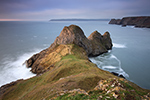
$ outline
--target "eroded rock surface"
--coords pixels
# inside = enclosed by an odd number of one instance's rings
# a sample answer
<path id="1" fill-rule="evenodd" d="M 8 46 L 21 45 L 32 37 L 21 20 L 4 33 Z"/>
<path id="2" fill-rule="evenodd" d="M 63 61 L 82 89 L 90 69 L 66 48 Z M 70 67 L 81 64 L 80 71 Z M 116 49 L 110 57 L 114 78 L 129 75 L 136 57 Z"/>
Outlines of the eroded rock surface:
<path id="1" fill-rule="evenodd" d="M 90 54 L 92 51 L 92 46 L 90 42 L 86 37 L 84 34 L 84 33 L 80 27 L 75 25 L 71 25 L 68 27 L 65 26 L 63 30 L 61 31 L 60 35 L 56 38 L 54 42 L 50 47 L 51 48 L 55 47 L 56 45 L 63 44 L 75 44 L 82 47 L 86 50 L 87 54 Z"/>
<path id="2" fill-rule="evenodd" d="M 54 48 L 59 45 L 64 44 L 73 44 L 77 45 L 81 47 L 86 51 L 86 55 L 89 56 L 97 56 L 103 53 L 105 53 L 112 48 L 112 43 L 109 32 L 105 32 L 102 36 L 98 31 L 94 31 L 88 38 L 84 35 L 84 33 L 80 27 L 75 25 L 70 25 L 69 27 L 65 26 L 58 37 L 55 39 L 54 43 L 52 43 L 50 47 L 44 50 L 39 53 L 34 55 L 29 59 L 26 62 L 26 66 L 33 68 L 30 70 L 34 73 L 39 74 L 44 72 L 52 68 L 57 61 L 54 60 L 58 59 L 56 60 L 61 60 L 61 56 L 64 56 L 61 54 L 59 55 L 57 51 Z M 60 48 L 60 47 L 58 48 L 64 52 L 68 51 L 66 49 L 66 47 L 63 51 L 64 47 Z M 68 50 L 70 49 L 69 47 Z"/>
<path id="3" fill-rule="evenodd" d="M 97 56 L 103 53 L 105 53 L 112 48 L 112 43 L 109 32 L 105 32 L 102 36 L 98 31 L 94 31 L 88 38 L 90 41 L 92 45 L 92 53 L 88 56 Z"/>

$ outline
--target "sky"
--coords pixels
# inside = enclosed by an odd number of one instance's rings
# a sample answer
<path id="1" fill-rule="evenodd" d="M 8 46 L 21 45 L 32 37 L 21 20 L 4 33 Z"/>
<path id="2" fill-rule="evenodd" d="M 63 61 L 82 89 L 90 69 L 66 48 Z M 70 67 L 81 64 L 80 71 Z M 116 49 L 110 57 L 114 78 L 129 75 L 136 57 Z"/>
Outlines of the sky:
<path id="1" fill-rule="evenodd" d="M 104 18 L 104 19 L 119 18 L 130 16 L 150 16 L 150 0 L 0 0 L 0 21 L 5 21 L 3 20 L 12 21 L 10 20 L 14 21 L 18 20 L 22 21 L 44 21 L 52 19 L 58 19 L 77 18 L 95 19 L 99 19 Z"/>

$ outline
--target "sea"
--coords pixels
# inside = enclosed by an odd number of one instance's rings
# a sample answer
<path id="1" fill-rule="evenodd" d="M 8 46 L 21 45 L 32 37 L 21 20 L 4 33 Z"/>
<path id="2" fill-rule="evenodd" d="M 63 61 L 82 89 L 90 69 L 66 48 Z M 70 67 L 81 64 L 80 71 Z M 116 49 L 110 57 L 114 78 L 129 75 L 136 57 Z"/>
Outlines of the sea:
<path id="1" fill-rule="evenodd" d="M 48 48 L 54 41 L 55 39 L 60 33 L 64 27 L 73 24 L 77 25 L 81 27 L 87 37 L 96 30 L 102 34 L 103 34 L 107 31 L 109 32 L 112 39 L 113 44 L 113 48 L 106 53 L 96 57 L 89 58 L 92 62 L 96 64 L 99 68 L 110 72 L 114 72 L 124 76 L 128 80 L 135 83 L 141 87 L 146 89 L 150 89 L 150 28 L 134 28 L 133 26 L 121 27 L 123 26 L 109 24 L 108 25 L 109 21 L 1 21 L 0 24 L 0 86 L 11 82 L 20 79 L 27 79 L 37 75 L 32 73 L 30 68 L 26 68 L 26 67 L 23 63 L 33 55 L 39 52 L 44 49 Z"/>

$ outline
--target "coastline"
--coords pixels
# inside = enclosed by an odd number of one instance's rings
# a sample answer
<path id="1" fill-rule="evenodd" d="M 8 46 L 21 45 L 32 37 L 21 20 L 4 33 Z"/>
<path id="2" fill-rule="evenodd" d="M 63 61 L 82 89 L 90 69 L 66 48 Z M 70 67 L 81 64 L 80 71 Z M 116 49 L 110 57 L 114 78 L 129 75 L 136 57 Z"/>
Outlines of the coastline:
<path id="1" fill-rule="evenodd" d="M 46 71 L 41 68 L 41 66 L 39 66 L 39 70 L 43 70 L 44 71 L 37 76 L 26 80 L 20 80 L 14 84 L 14 83 L 7 86 L 2 89 L 2 94 L 1 98 L 9 99 L 7 98 L 15 99 L 19 97 L 21 99 L 33 98 L 36 99 L 41 99 L 60 98 L 59 96 L 66 96 L 65 93 L 71 93 L 62 90 L 67 90 L 69 91 L 75 89 L 82 91 L 84 91 L 85 95 L 83 97 L 87 95 L 91 96 L 90 92 L 94 93 L 98 96 L 95 98 L 99 98 L 99 96 L 95 93 L 98 89 L 98 93 L 102 94 L 102 97 L 106 98 L 109 90 L 111 91 L 110 94 L 113 94 L 109 97 L 116 98 L 121 98 L 119 97 L 126 98 L 131 97 L 146 98 L 148 98 L 144 96 L 149 96 L 149 90 L 143 89 L 132 83 L 128 81 L 121 78 L 115 76 L 109 72 L 99 69 L 96 65 L 89 61 L 87 56 L 87 52 L 91 52 L 90 50 L 86 50 L 80 46 L 76 44 L 67 44 L 63 45 L 61 44 L 55 46 L 47 52 L 47 56 L 44 56 L 44 60 L 40 60 L 42 65 L 47 69 Z M 106 86 L 105 82 L 110 82 L 110 81 L 117 82 L 117 84 L 108 89 L 107 85 L 113 85 L 108 83 Z M 119 93 L 121 94 L 112 93 L 115 91 L 122 92 L 126 93 L 125 94 Z M 85 91 L 89 91 L 87 90 L 92 90 L 87 93 L 86 94 Z M 105 92 L 103 93 L 101 92 L 104 88 Z M 50 64 L 54 64 L 54 66 L 49 66 Z M 103 86 L 103 88 L 99 88 L 99 86 Z M 76 90 L 75 93 L 79 94 Z M 94 34 L 98 34 L 95 31 Z M 128 94 L 129 91 L 132 94 Z M 77 31 L 76 28 L 75 26 L 75 31 Z M 35 58 L 37 59 L 36 55 Z M 70 95 L 73 96 L 74 98 L 74 95 Z M 95 52 L 92 53 L 95 54 Z M 28 61 L 31 62 L 33 61 Z M 80 88 L 82 89 L 77 89 Z M 25 94 L 23 93 L 26 92 Z"/>
<path id="2" fill-rule="evenodd" d="M 109 23 L 110 24 L 122 25 L 123 27 L 128 26 L 133 26 L 139 28 L 150 28 L 150 16 L 138 16 L 136 17 L 124 17 L 121 19 L 111 19 Z"/>

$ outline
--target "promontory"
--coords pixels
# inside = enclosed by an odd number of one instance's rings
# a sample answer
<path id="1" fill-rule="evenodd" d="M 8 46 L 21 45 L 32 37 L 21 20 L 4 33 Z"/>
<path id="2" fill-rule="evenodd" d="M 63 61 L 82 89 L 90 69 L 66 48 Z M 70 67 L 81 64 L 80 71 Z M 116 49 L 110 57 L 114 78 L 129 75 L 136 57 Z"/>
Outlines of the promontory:
<path id="1" fill-rule="evenodd" d="M 137 17 L 125 17 L 121 19 L 110 19 L 112 20 L 108 23 L 111 24 L 115 24 L 124 26 L 128 26 L 127 25 L 141 28 L 150 28 L 150 16 L 141 16 Z"/>
<path id="2" fill-rule="evenodd" d="M 26 66 L 31 68 L 31 71 L 38 75 L 26 80 L 21 79 L 2 86 L 0 89 L 0 100 L 104 100 L 106 99 L 113 100 L 117 99 L 122 100 L 135 100 L 150 99 L 150 90 L 143 89 L 131 82 L 123 78 L 118 77 L 107 71 L 102 70 L 98 68 L 95 64 L 90 61 L 88 57 L 91 56 L 97 56 L 103 53 L 107 53 L 112 47 L 112 41 L 109 32 L 105 32 L 102 36 L 98 31 L 94 31 L 88 38 L 84 35 L 84 33 L 80 27 L 75 25 L 70 25 L 69 27 L 65 26 L 63 30 L 62 30 L 60 34 L 51 45 L 50 47 L 34 55 L 26 61 Z"/>

